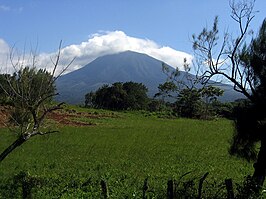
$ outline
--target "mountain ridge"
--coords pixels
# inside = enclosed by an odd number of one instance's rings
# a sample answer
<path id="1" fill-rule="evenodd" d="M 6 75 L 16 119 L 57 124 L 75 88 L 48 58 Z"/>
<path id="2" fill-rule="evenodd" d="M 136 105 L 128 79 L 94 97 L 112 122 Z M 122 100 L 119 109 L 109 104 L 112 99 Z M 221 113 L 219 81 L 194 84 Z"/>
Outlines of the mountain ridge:
<path id="1" fill-rule="evenodd" d="M 106 55 L 97 58 L 83 67 L 60 77 L 56 83 L 57 91 L 61 94 L 55 99 L 58 101 L 64 101 L 71 104 L 83 104 L 85 94 L 91 91 L 95 91 L 104 84 L 111 84 L 117 82 L 125 82 L 130 81 L 142 83 L 149 89 L 148 95 L 151 97 L 158 92 L 157 86 L 166 81 L 167 77 L 162 70 L 162 64 L 163 62 L 148 55 L 132 51 L 125 51 L 118 53 Z M 225 101 L 231 101 L 240 97 L 241 96 L 234 93 L 229 85 L 219 84 L 223 87 L 227 89 L 223 98 L 229 98 Z M 180 75 L 181 77 L 186 73 L 180 70 Z"/>
<path id="2" fill-rule="evenodd" d="M 125 51 L 125 52 L 102 56 L 97 58 L 93 61 L 81 68 L 65 75 L 61 76 L 56 83 L 57 89 L 60 94 L 60 96 L 56 99 L 60 101 L 65 101 L 69 103 L 82 103 L 84 100 L 84 95 L 90 91 L 94 91 L 104 84 L 111 84 L 115 82 L 121 82 L 132 81 L 136 82 L 143 83 L 149 88 L 150 94 L 154 92 L 158 87 L 158 83 L 163 83 L 167 77 L 162 72 L 162 61 L 156 59 L 144 54 L 132 51 Z M 79 95 L 83 95 L 82 97 Z"/>

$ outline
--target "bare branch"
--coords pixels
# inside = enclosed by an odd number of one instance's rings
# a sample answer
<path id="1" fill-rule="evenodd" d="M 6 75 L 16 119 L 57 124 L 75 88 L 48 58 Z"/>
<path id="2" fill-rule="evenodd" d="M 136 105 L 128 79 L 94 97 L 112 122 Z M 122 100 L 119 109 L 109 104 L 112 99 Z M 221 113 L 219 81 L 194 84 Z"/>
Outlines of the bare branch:
<path id="1" fill-rule="evenodd" d="M 45 132 L 39 131 L 32 131 L 34 132 L 30 133 L 30 137 L 32 137 L 38 135 L 45 135 L 54 133 L 58 133 L 60 131 L 49 131 Z"/>
<path id="2" fill-rule="evenodd" d="M 39 117 L 39 124 L 42 123 L 47 114 L 52 112 L 56 110 L 62 109 L 62 105 L 66 104 L 63 102 L 55 106 L 51 107 L 48 109 L 44 110 L 43 114 Z"/>
<path id="3" fill-rule="evenodd" d="M 228 80 L 233 83 L 235 90 L 244 94 L 248 99 L 252 98 L 248 91 L 249 87 L 252 89 L 252 83 L 250 75 L 251 75 L 250 71 L 246 72 L 246 71 L 242 66 L 240 62 L 239 54 L 248 33 L 249 28 L 250 24 L 254 17 L 254 13 L 253 10 L 255 1 L 253 0 L 248 3 L 247 1 L 241 1 L 237 3 L 233 0 L 234 1 L 230 1 L 231 12 L 231 16 L 234 21 L 238 24 L 239 28 L 239 36 L 235 39 L 230 39 L 234 42 L 230 43 L 229 40 L 229 35 L 226 31 L 221 41 L 218 36 L 217 17 L 215 18 L 213 27 L 211 30 L 207 30 L 205 27 L 198 36 L 193 35 L 193 46 L 197 60 L 198 67 L 197 72 L 197 77 L 201 79 L 203 83 L 207 83 L 215 76 L 220 76 Z M 220 47 L 217 45 L 220 41 Z M 216 51 L 219 54 L 215 54 Z M 228 63 L 230 60 L 230 64 Z"/>

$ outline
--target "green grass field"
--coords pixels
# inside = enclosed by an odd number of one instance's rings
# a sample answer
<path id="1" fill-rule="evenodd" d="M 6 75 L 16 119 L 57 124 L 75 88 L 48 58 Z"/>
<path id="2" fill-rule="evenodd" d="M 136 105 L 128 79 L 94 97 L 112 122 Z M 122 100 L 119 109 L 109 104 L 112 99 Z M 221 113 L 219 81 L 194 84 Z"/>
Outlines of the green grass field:
<path id="1" fill-rule="evenodd" d="M 144 179 L 148 177 L 149 188 L 151 197 L 162 198 L 166 192 L 167 182 L 170 178 L 178 180 L 186 172 L 191 172 L 182 179 L 199 178 L 206 172 L 210 173 L 206 180 L 210 183 L 222 183 L 225 178 L 232 178 L 235 183 L 243 182 L 244 176 L 252 173 L 252 164 L 228 155 L 229 142 L 233 132 L 232 122 L 225 119 L 206 121 L 187 119 L 161 119 L 154 116 L 147 116 L 139 112 L 115 112 L 84 109 L 78 111 L 86 111 L 95 114 L 106 114 L 112 117 L 87 118 L 83 117 L 75 119 L 94 125 L 79 127 L 59 126 L 60 133 L 46 135 L 33 138 L 9 155 L 0 165 L 0 198 L 10 198 L 21 195 L 21 189 L 14 180 L 19 173 L 23 172 L 37 181 L 32 189 L 33 198 L 101 198 L 100 180 L 104 180 L 108 183 L 110 198 L 141 198 Z M 16 136 L 11 134 L 7 129 L 0 129 L 0 152 L 15 140 Z"/>

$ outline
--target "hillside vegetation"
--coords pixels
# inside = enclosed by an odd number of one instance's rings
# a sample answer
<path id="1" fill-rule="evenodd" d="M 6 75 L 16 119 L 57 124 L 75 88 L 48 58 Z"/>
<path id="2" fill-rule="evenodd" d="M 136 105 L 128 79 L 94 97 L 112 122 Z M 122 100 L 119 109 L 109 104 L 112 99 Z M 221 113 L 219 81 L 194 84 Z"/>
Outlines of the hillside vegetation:
<path id="1" fill-rule="evenodd" d="M 211 186 L 216 183 L 216 190 L 223 183 L 225 178 L 232 178 L 236 184 L 242 182 L 245 176 L 251 173 L 253 164 L 228 156 L 229 141 L 232 136 L 233 130 L 232 121 L 224 119 L 206 121 L 187 119 L 169 119 L 159 118 L 154 114 L 143 112 L 117 112 L 69 107 L 62 112 L 57 112 L 57 117 L 50 116 L 50 120 L 57 126 L 60 132 L 50 135 L 35 137 L 23 145 L 4 160 L 0 166 L 0 198 L 20 198 L 26 190 L 35 198 L 100 198 L 102 193 L 100 184 L 102 180 L 108 184 L 110 198 L 142 198 L 144 180 L 148 178 L 148 193 L 151 197 L 160 198 L 166 197 L 167 181 L 171 179 L 178 180 L 185 173 L 190 172 L 179 181 L 185 182 L 192 179 L 197 182 L 206 172 L 210 172 L 204 185 Z M 0 133 L 1 143 L 0 148 L 2 152 L 16 137 L 5 128 L 1 128 Z M 27 187 L 22 189 L 26 182 Z"/>

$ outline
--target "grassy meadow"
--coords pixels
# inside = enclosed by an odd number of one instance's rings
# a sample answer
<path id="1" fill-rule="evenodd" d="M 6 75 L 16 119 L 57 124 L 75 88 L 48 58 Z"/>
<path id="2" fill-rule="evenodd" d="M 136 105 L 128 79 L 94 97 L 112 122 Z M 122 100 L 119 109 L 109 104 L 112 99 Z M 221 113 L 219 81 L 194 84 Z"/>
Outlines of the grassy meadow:
<path id="1" fill-rule="evenodd" d="M 182 178 L 183 181 L 195 178 L 197 182 L 206 172 L 210 172 L 205 183 L 223 183 L 225 178 L 232 178 L 235 183 L 243 182 L 244 176 L 252 173 L 252 164 L 228 155 L 229 142 L 233 132 L 232 122 L 225 119 L 206 121 L 179 118 L 175 119 L 169 119 L 159 118 L 154 115 L 141 112 L 114 112 L 89 109 L 75 108 L 77 112 L 86 112 L 94 117 L 79 116 L 73 119 L 90 125 L 85 126 L 67 126 L 58 124 L 56 128 L 61 132 L 42 136 L 36 136 L 21 146 L 8 156 L 0 165 L 0 198 L 20 198 L 22 191 L 18 179 L 26 175 L 29 183 L 34 185 L 30 188 L 33 198 L 102 198 L 100 182 L 102 179 L 108 183 L 110 198 L 142 198 L 143 181 L 148 177 L 148 193 L 150 198 L 166 198 L 167 180 L 172 179 L 178 180 L 185 173 L 192 172 Z M 17 138 L 6 129 L 0 129 L 0 151 L 2 151 Z"/>

